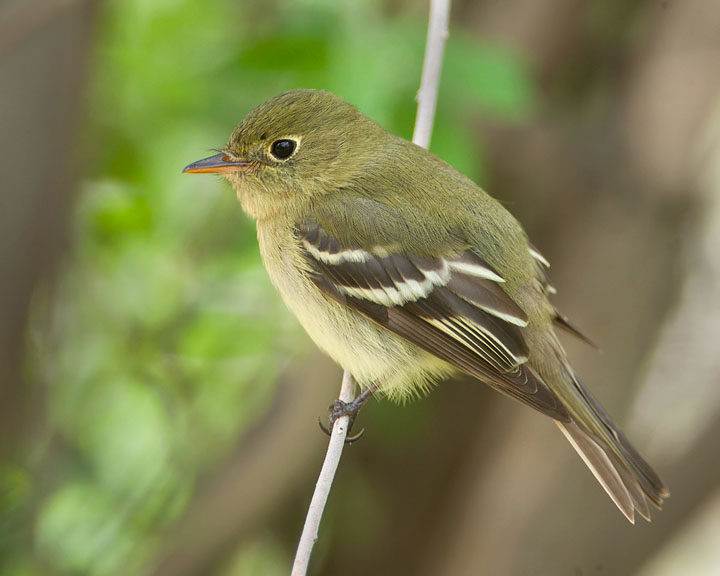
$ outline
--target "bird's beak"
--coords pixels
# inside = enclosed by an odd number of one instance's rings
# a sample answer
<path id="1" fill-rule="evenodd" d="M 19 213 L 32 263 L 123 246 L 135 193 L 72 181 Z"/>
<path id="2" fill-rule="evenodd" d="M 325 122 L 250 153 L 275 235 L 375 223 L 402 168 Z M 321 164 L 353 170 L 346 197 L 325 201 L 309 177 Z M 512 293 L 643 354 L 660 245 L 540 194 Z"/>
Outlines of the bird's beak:
<path id="1" fill-rule="evenodd" d="M 206 173 L 226 173 L 240 171 L 250 166 L 250 162 L 243 160 L 234 160 L 228 155 L 224 153 L 220 153 L 215 155 L 195 162 L 190 164 L 183 169 L 183 173 L 197 174 Z"/>

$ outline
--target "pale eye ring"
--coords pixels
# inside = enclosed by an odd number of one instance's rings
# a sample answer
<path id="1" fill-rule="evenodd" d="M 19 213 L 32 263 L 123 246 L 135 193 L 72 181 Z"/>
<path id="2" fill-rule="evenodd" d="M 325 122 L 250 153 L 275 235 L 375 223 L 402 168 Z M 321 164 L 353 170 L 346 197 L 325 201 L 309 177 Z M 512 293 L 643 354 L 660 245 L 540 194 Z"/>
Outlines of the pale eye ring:
<path id="1" fill-rule="evenodd" d="M 280 139 L 272 142 L 270 149 L 272 155 L 279 160 L 284 160 L 290 157 L 295 151 L 297 147 L 297 142 L 291 139 Z"/>

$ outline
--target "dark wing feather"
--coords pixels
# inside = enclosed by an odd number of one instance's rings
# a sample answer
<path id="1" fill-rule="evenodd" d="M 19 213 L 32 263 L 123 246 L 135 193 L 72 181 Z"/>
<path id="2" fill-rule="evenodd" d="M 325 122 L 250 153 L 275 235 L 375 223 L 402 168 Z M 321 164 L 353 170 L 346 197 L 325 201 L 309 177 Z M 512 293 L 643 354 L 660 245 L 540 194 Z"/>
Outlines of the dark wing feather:
<path id="1" fill-rule="evenodd" d="M 548 272 L 550 267 L 550 263 L 539 251 L 535 246 L 528 242 L 528 250 L 538 264 L 540 285 L 545 294 L 555 294 L 556 290 L 550 281 Z M 588 336 L 576 326 L 564 315 L 555 308 L 555 316 L 553 320 L 554 325 L 579 339 L 599 351 L 600 347 Z"/>
<path id="2" fill-rule="evenodd" d="M 552 320 L 554 325 L 579 339 L 599 351 L 601 350 L 600 346 L 598 345 L 579 328 L 575 325 L 564 315 L 555 308 L 555 318 Z"/>
<path id="3" fill-rule="evenodd" d="M 307 223 L 297 230 L 298 238 L 305 252 L 311 278 L 318 288 L 337 301 L 357 311 L 396 334 L 507 395 L 511 396 L 560 421 L 569 421 L 568 413 L 558 398 L 526 363 L 529 351 L 522 331 L 528 320 L 524 312 L 499 286 L 504 280 L 475 253 L 468 251 L 455 259 L 431 258 L 410 254 L 391 253 L 380 247 L 342 246 L 317 224 Z"/>

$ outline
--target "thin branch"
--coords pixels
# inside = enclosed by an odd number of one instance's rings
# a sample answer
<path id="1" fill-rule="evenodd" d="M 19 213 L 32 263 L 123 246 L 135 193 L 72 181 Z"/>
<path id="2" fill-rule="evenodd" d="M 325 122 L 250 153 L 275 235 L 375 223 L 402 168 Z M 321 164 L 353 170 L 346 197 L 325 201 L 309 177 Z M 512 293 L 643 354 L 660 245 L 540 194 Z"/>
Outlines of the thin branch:
<path id="1" fill-rule="evenodd" d="M 445 45 L 448 35 L 448 28 L 450 9 L 450 0 L 430 0 L 430 13 L 421 83 L 416 99 L 418 103 L 416 119 L 413 135 L 413 142 L 424 148 L 429 148 L 436 108 L 439 84 Z"/>
<path id="2" fill-rule="evenodd" d="M 448 26 L 450 7 L 450 0 L 431 0 L 428 30 L 420 90 L 417 95 L 418 107 L 413 138 L 414 143 L 425 148 L 429 146 L 436 106 L 439 82 L 445 43 L 448 35 Z M 292 576 L 306 576 L 313 547 L 318 537 L 319 526 L 344 446 L 349 420 L 349 416 L 343 416 L 335 422 L 325 458 L 308 511 L 292 569 Z M 344 371 L 339 399 L 347 403 L 352 402 L 355 397 L 355 380 L 349 372 Z"/>
<path id="3" fill-rule="evenodd" d="M 326 455 L 308 511 L 292 569 L 292 576 L 306 576 L 313 547 L 317 539 L 319 526 L 334 478 L 342 453 L 348 429 L 349 416 L 344 416 L 337 419 L 333 427 Z M 352 402 L 355 396 L 355 382 L 353 377 L 349 372 L 344 371 L 339 399 L 347 403 Z"/>

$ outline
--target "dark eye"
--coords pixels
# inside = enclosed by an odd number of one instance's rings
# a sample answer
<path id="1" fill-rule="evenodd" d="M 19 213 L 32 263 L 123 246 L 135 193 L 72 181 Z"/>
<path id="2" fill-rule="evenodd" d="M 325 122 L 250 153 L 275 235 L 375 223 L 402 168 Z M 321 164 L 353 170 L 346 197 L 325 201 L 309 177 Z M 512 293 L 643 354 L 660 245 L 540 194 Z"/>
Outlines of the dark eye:
<path id="1" fill-rule="evenodd" d="M 292 140 L 288 139 L 282 139 L 276 141 L 272 143 L 271 148 L 271 152 L 276 158 L 281 159 L 286 159 L 292 155 L 296 148 L 296 142 Z"/>

